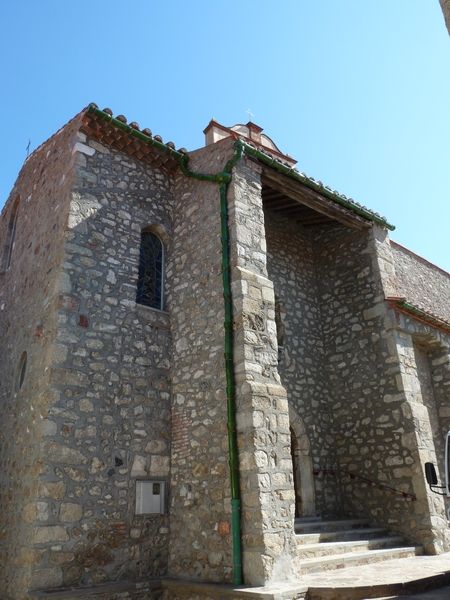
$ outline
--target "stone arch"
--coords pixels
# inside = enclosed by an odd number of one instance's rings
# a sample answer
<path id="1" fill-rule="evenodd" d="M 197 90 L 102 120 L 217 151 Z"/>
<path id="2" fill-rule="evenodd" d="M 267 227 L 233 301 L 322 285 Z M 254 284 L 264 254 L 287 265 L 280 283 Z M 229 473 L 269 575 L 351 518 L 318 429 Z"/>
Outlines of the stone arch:
<path id="1" fill-rule="evenodd" d="M 295 514 L 299 517 L 315 516 L 316 512 L 315 503 L 315 489 L 313 468 L 313 464 L 309 439 L 302 419 L 290 405 L 289 409 L 291 440 L 291 448 L 293 467 L 294 484 L 296 500 Z"/>
<path id="2" fill-rule="evenodd" d="M 170 240 L 170 236 L 169 232 L 164 225 L 156 223 L 149 223 L 142 227 L 141 231 L 150 232 L 158 236 L 166 247 L 169 245 Z"/>

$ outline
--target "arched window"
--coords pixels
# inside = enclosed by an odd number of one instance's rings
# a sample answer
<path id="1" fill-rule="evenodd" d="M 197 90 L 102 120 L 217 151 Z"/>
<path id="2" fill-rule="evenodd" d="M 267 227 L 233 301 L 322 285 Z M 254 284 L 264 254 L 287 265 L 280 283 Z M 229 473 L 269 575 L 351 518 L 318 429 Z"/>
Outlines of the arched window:
<path id="1" fill-rule="evenodd" d="M 8 270 L 11 264 L 12 253 L 14 244 L 16 230 L 18 210 L 19 204 L 19 199 L 16 199 L 13 206 L 11 215 L 9 221 L 3 252 L 1 269 L 4 271 Z"/>
<path id="2" fill-rule="evenodd" d="M 164 247 L 162 242 L 156 234 L 148 230 L 143 230 L 141 234 L 141 239 L 138 280 L 137 289 L 136 302 L 157 309 L 162 310 L 164 301 L 163 295 L 164 261 Z"/>

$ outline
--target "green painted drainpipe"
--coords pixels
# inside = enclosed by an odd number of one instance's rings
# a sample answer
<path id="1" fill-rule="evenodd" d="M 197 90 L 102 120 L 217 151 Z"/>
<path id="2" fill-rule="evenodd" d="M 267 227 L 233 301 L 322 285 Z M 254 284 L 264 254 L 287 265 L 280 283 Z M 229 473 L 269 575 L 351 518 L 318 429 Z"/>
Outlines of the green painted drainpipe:
<path id="1" fill-rule="evenodd" d="M 230 246 L 228 218 L 227 191 L 232 178 L 232 169 L 245 153 L 278 171 L 293 178 L 323 194 L 344 207 L 389 229 L 395 229 L 385 219 L 332 192 L 301 174 L 281 164 L 264 153 L 240 140 L 236 141 L 234 154 L 221 172 L 214 174 L 204 174 L 195 172 L 189 169 L 189 156 L 177 151 L 117 119 L 101 110 L 94 104 L 90 104 L 87 110 L 144 142 L 154 146 L 176 159 L 184 175 L 200 180 L 219 184 L 220 197 L 223 289 L 225 318 L 224 323 L 225 336 L 224 341 L 224 349 L 226 380 L 228 442 L 231 491 L 231 523 L 232 545 L 233 585 L 241 585 L 243 581 L 242 566 L 239 471 L 235 407 L 235 381 L 233 363 L 233 317 L 231 287 Z"/>
<path id="2" fill-rule="evenodd" d="M 184 155 L 179 164 L 184 175 L 205 181 L 219 183 L 221 226 L 222 263 L 223 294 L 224 298 L 224 350 L 226 383 L 228 440 L 231 493 L 231 524 L 232 546 L 233 584 L 239 586 L 243 583 L 242 568 L 241 523 L 240 513 L 241 507 L 239 477 L 239 465 L 237 439 L 235 405 L 235 384 L 233 354 L 233 314 L 231 287 L 230 238 L 229 234 L 227 194 L 232 177 L 232 169 L 244 154 L 244 144 L 236 143 L 234 156 L 228 161 L 222 171 L 213 175 L 209 175 L 193 172 L 188 167 L 188 156 Z"/>
<path id="3" fill-rule="evenodd" d="M 350 201 L 331 192 L 301 174 L 282 164 L 264 153 L 240 140 L 236 140 L 234 154 L 221 172 L 211 175 L 199 173 L 190 170 L 188 166 L 189 157 L 183 154 L 179 162 L 183 174 L 200 180 L 218 183 L 220 192 L 222 259 L 222 273 L 225 316 L 224 320 L 225 338 L 225 345 L 224 354 L 225 358 L 229 460 L 231 491 L 231 522 L 232 544 L 233 579 L 234 585 L 241 585 L 243 581 L 242 566 L 241 527 L 240 508 L 239 465 L 237 439 L 235 400 L 236 396 L 233 360 L 233 313 L 231 287 L 230 242 L 228 218 L 227 191 L 232 178 L 232 170 L 237 162 L 246 154 L 258 160 L 280 172 L 294 178 L 325 195 L 336 202 L 365 218 L 369 218 L 373 221 L 389 229 L 395 229 L 382 217 L 372 213 Z"/>
<path id="4" fill-rule="evenodd" d="M 235 382 L 233 362 L 233 316 L 231 286 L 230 247 L 228 220 L 227 191 L 232 178 L 232 170 L 235 165 L 242 157 L 245 151 L 245 146 L 239 139 L 235 145 L 235 152 L 222 171 L 215 174 L 205 174 L 192 171 L 188 166 L 189 160 L 188 155 L 177 151 L 134 128 L 100 109 L 93 103 L 88 106 L 87 111 L 108 122 L 132 136 L 168 154 L 177 161 L 183 174 L 196 179 L 219 184 L 220 200 L 222 260 L 222 274 L 225 318 L 224 319 L 224 348 L 226 383 L 227 409 L 227 420 L 231 498 L 232 565 L 233 565 L 232 578 L 234 585 L 241 585 L 243 581 L 241 535 L 239 468 L 235 408 Z"/>

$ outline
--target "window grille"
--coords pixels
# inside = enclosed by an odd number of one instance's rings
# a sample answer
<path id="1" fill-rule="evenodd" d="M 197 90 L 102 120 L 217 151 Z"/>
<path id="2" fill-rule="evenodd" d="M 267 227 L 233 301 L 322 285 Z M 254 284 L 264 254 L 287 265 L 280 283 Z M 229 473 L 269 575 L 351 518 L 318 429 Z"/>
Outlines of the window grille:
<path id="1" fill-rule="evenodd" d="M 164 250 L 163 245 L 158 236 L 149 231 L 142 231 L 141 238 L 138 280 L 136 300 L 137 303 L 161 310 L 163 309 L 163 281 L 164 259 Z"/>

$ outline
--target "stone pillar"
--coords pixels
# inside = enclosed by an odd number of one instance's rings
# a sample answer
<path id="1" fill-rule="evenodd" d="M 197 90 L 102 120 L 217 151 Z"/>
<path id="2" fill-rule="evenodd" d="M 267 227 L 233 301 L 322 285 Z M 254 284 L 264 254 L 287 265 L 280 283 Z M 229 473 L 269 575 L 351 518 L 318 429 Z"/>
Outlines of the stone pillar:
<path id="1" fill-rule="evenodd" d="M 403 415 L 405 420 L 413 425 L 413 430 L 403 435 L 404 444 L 411 448 L 414 461 L 410 468 L 413 487 L 417 497 L 411 517 L 411 531 L 416 530 L 417 541 L 422 543 L 427 553 L 435 554 L 443 551 L 446 545 L 444 532 L 446 528 L 444 501 L 442 497 L 435 494 L 428 488 L 424 473 L 424 466 L 427 461 L 436 464 L 437 459 L 433 437 L 432 421 L 429 408 L 424 401 L 419 378 L 412 336 L 405 332 L 395 331 L 400 370 L 397 376 L 399 391 L 403 392 L 405 399 L 403 407 Z"/>
<path id="2" fill-rule="evenodd" d="M 370 243 L 374 250 L 373 257 L 374 255 L 375 271 L 379 274 L 379 278 L 385 297 L 397 296 L 397 290 L 394 260 L 390 244 L 388 231 L 375 225 L 372 230 L 371 241 Z"/>
<path id="3" fill-rule="evenodd" d="M 446 530 L 444 503 L 442 497 L 430 491 L 425 480 L 424 463 L 430 461 L 436 463 L 435 443 L 433 437 L 432 416 L 423 396 L 414 347 L 413 337 L 408 330 L 407 321 L 392 310 L 388 310 L 384 301 L 385 338 L 387 343 L 388 356 L 386 363 L 390 368 L 385 372 L 394 378 L 394 391 L 383 399 L 391 406 L 389 414 L 394 415 L 400 411 L 401 421 L 397 430 L 401 433 L 401 442 L 399 439 L 397 456 L 393 455 L 386 459 L 392 471 L 394 486 L 406 491 L 413 490 L 417 498 L 416 502 L 408 503 L 409 509 L 401 518 L 401 512 L 390 514 L 392 526 L 396 529 L 402 531 L 411 541 L 423 544 L 426 552 L 433 554 L 443 551 L 448 546 Z M 377 269 L 385 298 L 399 295 L 396 284 L 395 263 L 387 232 L 375 226 L 372 237 Z"/>
<path id="4" fill-rule="evenodd" d="M 434 396 L 438 418 L 438 425 L 442 442 L 442 455 L 437 457 L 437 465 L 441 473 L 441 484 L 445 485 L 445 446 L 447 433 L 450 429 L 450 353 L 449 346 L 443 346 L 441 345 L 432 351 L 430 355 L 431 374 L 433 386 Z M 450 543 L 450 531 L 448 527 L 450 507 L 450 499 L 445 497 L 445 504 L 447 519 L 447 538 Z"/>
<path id="5" fill-rule="evenodd" d="M 432 351 L 430 355 L 431 371 L 433 386 L 434 396 L 436 404 L 442 439 L 444 440 L 450 428 L 450 351 L 449 346 L 440 346 Z M 439 461 L 442 465 L 443 458 L 442 456 Z"/>
<path id="6" fill-rule="evenodd" d="M 260 167 L 245 159 L 237 165 L 229 191 L 229 223 L 231 234 L 232 287 L 235 334 L 234 354 L 237 394 L 237 422 L 242 498 L 242 532 L 244 577 L 246 583 L 258 585 L 295 576 L 293 524 L 295 499 L 290 448 L 289 415 L 286 391 L 281 384 L 277 369 L 277 348 L 273 283 L 267 278 L 264 221 L 261 193 Z"/>

